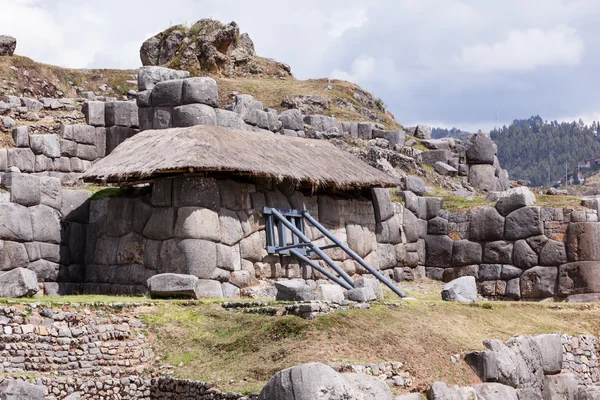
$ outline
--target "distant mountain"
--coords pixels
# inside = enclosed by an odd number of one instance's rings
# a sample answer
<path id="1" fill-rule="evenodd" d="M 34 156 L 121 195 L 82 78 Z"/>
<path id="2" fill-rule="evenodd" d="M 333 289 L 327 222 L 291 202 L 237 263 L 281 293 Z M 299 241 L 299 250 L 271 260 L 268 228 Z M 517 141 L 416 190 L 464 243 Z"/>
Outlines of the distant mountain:
<path id="1" fill-rule="evenodd" d="M 515 120 L 508 126 L 504 126 L 491 132 L 491 137 L 498 146 L 498 157 L 501 165 L 509 171 L 512 180 L 521 179 L 530 180 L 534 186 L 542 186 L 561 179 L 565 174 L 566 170 L 570 173 L 576 170 L 579 162 L 600 155 L 600 141 L 598 137 L 599 124 L 595 121 L 589 126 L 584 124 L 583 121 L 571 122 L 544 121 L 540 116 L 533 116 L 528 119 Z"/>

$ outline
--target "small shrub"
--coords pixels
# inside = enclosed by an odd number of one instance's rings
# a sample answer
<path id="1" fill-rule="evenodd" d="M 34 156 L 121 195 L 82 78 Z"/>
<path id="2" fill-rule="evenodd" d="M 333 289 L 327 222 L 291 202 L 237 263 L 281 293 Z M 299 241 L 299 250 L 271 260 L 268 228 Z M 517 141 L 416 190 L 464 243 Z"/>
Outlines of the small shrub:
<path id="1" fill-rule="evenodd" d="M 375 101 L 375 103 L 377 107 L 381 112 L 385 112 L 386 110 L 386 105 L 381 98 L 376 98 Z"/>

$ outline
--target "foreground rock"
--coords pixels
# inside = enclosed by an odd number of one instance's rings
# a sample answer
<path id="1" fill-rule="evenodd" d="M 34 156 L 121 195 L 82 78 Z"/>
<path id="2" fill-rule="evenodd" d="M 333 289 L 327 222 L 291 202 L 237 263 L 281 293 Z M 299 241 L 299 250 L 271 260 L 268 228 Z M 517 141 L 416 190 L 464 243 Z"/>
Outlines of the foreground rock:
<path id="1" fill-rule="evenodd" d="M 472 303 L 477 301 L 477 287 L 475 279 L 473 276 L 465 276 L 456 279 L 444 285 L 441 295 L 443 300 L 468 303 Z"/>
<path id="2" fill-rule="evenodd" d="M 277 292 L 276 299 L 282 301 L 301 301 L 314 300 L 315 296 L 314 292 L 311 287 L 303 283 L 296 281 L 280 281 L 275 283 L 275 287 L 277 288 Z"/>
<path id="3" fill-rule="evenodd" d="M 43 400 L 45 391 L 43 387 L 31 384 L 26 382 L 14 380 L 10 380 L 6 379 L 0 385 L 0 399 L 5 400 Z"/>
<path id="4" fill-rule="evenodd" d="M 34 296 L 39 290 L 37 276 L 35 272 L 24 268 L 16 268 L 8 272 L 2 273 L 0 276 L 0 297 L 9 297 L 14 298 Z"/>
<path id="5" fill-rule="evenodd" d="M 198 277 L 191 275 L 168 273 L 153 275 L 147 282 L 148 288 L 152 297 L 184 297 L 196 299 L 200 299 L 200 294 L 198 284 Z"/>
<path id="6" fill-rule="evenodd" d="M 13 55 L 16 48 L 16 46 L 17 42 L 15 38 L 10 36 L 4 35 L 0 35 L 0 56 L 11 56 Z"/>
<path id="7" fill-rule="evenodd" d="M 384 400 L 392 400 L 392 394 L 386 383 L 374 377 L 357 374 L 339 374 L 329 366 L 319 363 L 311 363 L 299 365 L 280 371 L 268 382 L 259 395 L 259 400 Z"/>

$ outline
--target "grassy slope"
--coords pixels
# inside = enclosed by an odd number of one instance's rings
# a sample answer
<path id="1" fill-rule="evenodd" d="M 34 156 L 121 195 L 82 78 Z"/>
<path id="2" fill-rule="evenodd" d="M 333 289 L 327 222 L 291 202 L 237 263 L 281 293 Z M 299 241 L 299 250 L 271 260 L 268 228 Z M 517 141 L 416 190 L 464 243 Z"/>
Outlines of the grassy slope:
<path id="1" fill-rule="evenodd" d="M 164 361 L 176 366 L 176 375 L 181 377 L 216 381 L 219 388 L 230 390 L 256 391 L 278 370 L 303 362 L 318 361 L 335 364 L 343 362 L 372 363 L 387 361 L 402 361 L 416 381 L 411 390 L 425 390 L 428 384 L 437 380 L 458 384 L 471 384 L 479 380 L 463 361 L 452 363 L 451 355 L 469 350 L 482 348 L 482 341 L 491 338 L 507 339 L 513 335 L 561 332 L 574 334 L 585 333 L 596 333 L 600 327 L 600 305 L 583 304 L 577 305 L 571 304 L 499 302 L 470 305 L 443 302 L 439 300 L 440 282 L 425 281 L 403 285 L 410 295 L 419 298 L 417 302 L 400 302 L 398 307 L 378 305 L 369 310 L 358 310 L 339 312 L 308 321 L 293 316 L 273 317 L 236 313 L 223 310 L 218 304 L 208 304 L 196 307 L 184 306 L 166 302 L 148 310 L 145 318 L 149 325 L 149 333 L 155 348 Z"/>

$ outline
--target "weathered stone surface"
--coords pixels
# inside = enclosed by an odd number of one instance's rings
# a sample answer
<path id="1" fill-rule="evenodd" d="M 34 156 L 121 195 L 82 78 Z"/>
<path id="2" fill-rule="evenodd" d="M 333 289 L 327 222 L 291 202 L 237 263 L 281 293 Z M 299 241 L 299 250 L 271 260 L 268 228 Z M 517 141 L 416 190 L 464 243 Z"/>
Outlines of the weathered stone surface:
<path id="1" fill-rule="evenodd" d="M 59 212 L 54 209 L 44 205 L 40 205 L 30 208 L 33 238 L 35 241 L 59 244 L 61 243 L 61 225 Z"/>
<path id="2" fill-rule="evenodd" d="M 61 183 L 60 179 L 51 177 L 40 177 L 40 204 L 42 204 L 53 208 L 57 210 L 61 210 L 62 204 L 62 194 Z"/>
<path id="3" fill-rule="evenodd" d="M 407 175 L 404 179 L 405 190 L 411 192 L 412 192 L 418 196 L 421 196 L 425 194 L 426 188 L 424 181 L 420 178 L 411 175 Z"/>
<path id="4" fill-rule="evenodd" d="M 217 264 L 217 257 L 216 244 L 210 241 L 195 239 L 184 239 L 178 245 L 178 247 L 185 257 L 186 261 L 187 273 L 194 275 L 201 279 L 211 279 Z"/>
<path id="5" fill-rule="evenodd" d="M 443 300 L 448 301 L 452 301 L 468 303 L 477 302 L 477 287 L 475 278 L 472 276 L 465 276 L 456 279 L 444 285 L 441 295 Z"/>
<path id="6" fill-rule="evenodd" d="M 317 288 L 317 294 L 316 299 L 319 300 L 330 301 L 340 303 L 344 301 L 344 291 L 342 287 L 336 284 L 320 284 Z"/>
<path id="7" fill-rule="evenodd" d="M 51 134 L 37 134 L 35 135 L 30 135 L 30 146 L 32 151 L 37 155 L 43 154 L 47 157 L 54 158 L 59 158 L 61 155 L 60 142 L 58 136 Z"/>
<path id="8" fill-rule="evenodd" d="M 152 125 L 147 129 L 167 129 L 173 127 L 172 116 L 173 111 L 172 107 L 157 107 L 152 107 Z"/>
<path id="9" fill-rule="evenodd" d="M 543 223 L 540 216 L 540 207 L 524 207 L 512 212 L 506 217 L 505 230 L 505 238 L 508 240 L 526 239 L 532 236 L 537 236 L 543 234 Z"/>
<path id="10" fill-rule="evenodd" d="M 483 208 L 471 211 L 471 221 L 469 225 L 469 239 L 473 241 L 480 242 L 500 240 L 503 239 L 505 220 L 497 211 L 494 207 L 481 207 Z"/>
<path id="11" fill-rule="evenodd" d="M 141 91 L 153 89 L 158 82 L 168 80 L 189 78 L 190 73 L 186 71 L 175 70 L 163 67 L 153 66 L 143 66 L 138 69 L 138 90 Z"/>
<path id="12" fill-rule="evenodd" d="M 560 334 L 544 334 L 542 335 L 533 336 L 533 340 L 536 341 L 541 352 L 541 360 L 544 374 L 547 375 L 558 374 L 562 370 L 563 364 L 563 348 Z"/>
<path id="13" fill-rule="evenodd" d="M 522 269 L 528 269 L 538 265 L 538 256 L 536 253 L 525 240 L 519 240 L 515 242 L 513 249 L 513 264 Z"/>
<path id="14" fill-rule="evenodd" d="M 238 114 L 232 111 L 219 109 L 215 109 L 217 125 L 223 127 L 238 130 L 244 130 L 244 121 L 240 118 Z"/>
<path id="15" fill-rule="evenodd" d="M 469 168 L 468 180 L 469 184 L 477 188 L 488 191 L 498 191 L 502 189 L 500 185 L 498 177 L 495 175 L 496 171 L 493 165 L 487 164 L 478 164 L 476 165 L 471 165 Z"/>
<path id="16" fill-rule="evenodd" d="M 284 129 L 288 129 L 296 131 L 304 129 L 304 122 L 302 114 L 300 110 L 296 109 L 286 110 L 281 112 L 278 117 L 279 121 L 281 122 Z"/>
<path id="17" fill-rule="evenodd" d="M 136 130 L 128 127 L 120 126 L 111 126 L 106 128 L 105 135 L 106 133 L 105 148 L 105 153 L 109 154 L 119 145 L 132 136 L 138 132 Z"/>
<path id="18" fill-rule="evenodd" d="M 559 287 L 558 291 L 561 296 L 565 296 L 588 293 L 600 293 L 600 262 L 591 262 L 582 261 L 564 264 L 559 267 L 559 276 L 558 281 Z"/>
<path id="19" fill-rule="evenodd" d="M 11 380 L 5 379 L 0 385 L 0 398 L 3 400 L 43 400 L 45 397 L 45 391 L 43 386 L 36 385 L 23 381 Z"/>
<path id="20" fill-rule="evenodd" d="M 387 140 L 391 149 L 393 149 L 397 146 L 403 146 L 405 141 L 406 135 L 405 131 L 401 130 L 388 131 L 376 129 L 374 129 L 372 135 L 373 138 L 381 138 Z"/>
<path id="21" fill-rule="evenodd" d="M 216 241 L 220 240 L 219 215 L 214 211 L 206 208 L 192 207 L 182 207 L 177 209 L 177 219 L 175 227 L 175 237 L 183 239 L 202 239 Z"/>
<path id="22" fill-rule="evenodd" d="M 567 256 L 569 262 L 582 261 L 600 261 L 600 224 L 596 223 L 577 222 L 575 223 L 569 223 L 567 230 Z"/>
<path id="23" fill-rule="evenodd" d="M 485 244 L 483 261 L 487 263 L 502 264 L 512 264 L 513 258 L 513 244 L 509 242 L 503 241 L 496 241 L 494 242 L 490 242 Z"/>
<path id="24" fill-rule="evenodd" d="M 439 161 L 435 163 L 434 163 L 433 167 L 438 174 L 445 176 L 455 176 L 458 174 L 458 170 L 444 162 Z"/>
<path id="25" fill-rule="evenodd" d="M 189 104 L 186 105 L 175 107 L 172 114 L 172 123 L 173 127 L 188 127 L 198 125 L 217 125 L 217 117 L 214 108 L 203 104 Z"/>
<path id="26" fill-rule="evenodd" d="M 418 222 L 418 218 L 406 207 L 403 214 L 403 229 L 407 242 L 410 243 L 416 242 L 419 239 L 420 235 Z"/>
<path id="27" fill-rule="evenodd" d="M 0 297 L 13 297 L 11 298 L 27 297 L 35 295 L 39 291 L 38 282 L 35 272 L 29 270 L 24 268 L 16 268 L 10 271 L 0 274 Z M 7 381 L 4 381 L 0 386 L 0 396 L 3 390 L 2 386 Z M 5 397 L 8 398 L 21 399 L 21 397 Z M 43 391 L 42 396 L 38 398 L 43 399 Z"/>
<path id="28" fill-rule="evenodd" d="M 505 216 L 518 209 L 523 207 L 532 206 L 536 200 L 535 196 L 528 187 L 522 187 L 512 188 L 501 193 L 499 199 L 496 204 L 496 208 L 501 215 Z"/>
<path id="29" fill-rule="evenodd" d="M 31 216 L 27 208 L 18 204 L 12 203 L 0 203 L 0 230 L 0 240 L 27 241 L 33 241 L 33 235 L 31 221 Z"/>
<path id="30" fill-rule="evenodd" d="M 478 400 L 519 400 L 516 390 L 512 387 L 496 383 L 491 382 L 489 383 L 474 384 L 473 387 L 475 389 Z"/>
<path id="31" fill-rule="evenodd" d="M 6 35 L 0 35 L 0 56 L 11 56 L 13 55 L 16 48 L 17 42 L 17 41 L 14 37 Z"/>
<path id="32" fill-rule="evenodd" d="M 547 266 L 557 266 L 566 263 L 567 259 L 565 247 L 565 243 L 554 240 L 549 240 L 543 248 L 540 254 L 539 261 L 540 265 Z"/>
<path id="33" fill-rule="evenodd" d="M 30 143 L 29 134 L 29 128 L 26 126 L 18 126 L 12 130 L 12 136 L 16 147 L 22 148 L 29 147 Z"/>
<path id="34" fill-rule="evenodd" d="M 497 280 L 501 278 L 502 265 L 498 264 L 480 264 L 478 271 L 478 277 L 479 281 L 488 281 Z"/>
<path id="35" fill-rule="evenodd" d="M 220 227 L 218 231 L 221 243 L 228 245 L 233 245 L 239 242 L 244 236 L 242 226 L 239 220 L 236 212 L 228 209 L 221 209 L 218 216 L 218 220 Z"/>
<path id="36" fill-rule="evenodd" d="M 452 158 L 452 153 L 447 150 L 426 150 L 421 153 L 421 158 L 423 163 L 429 165 L 433 166 L 437 162 L 449 163 Z"/>
<path id="37" fill-rule="evenodd" d="M 14 242 L 10 241 L 0 241 L 0 270 L 4 271 L 16 268 L 27 268 L 29 260 L 28 253 L 23 243 Z"/>
<path id="38" fill-rule="evenodd" d="M 200 298 L 200 294 L 198 290 L 198 279 L 196 276 L 190 275 L 167 273 L 152 276 L 147 282 L 148 289 L 152 297 L 186 297 L 196 299 Z"/>
<path id="39" fill-rule="evenodd" d="M 311 363 L 309 364 L 303 364 L 280 371 L 272 377 L 262 390 L 259 396 L 259 400 L 316 400 L 323 397 L 325 393 L 328 400 L 364 399 L 368 398 L 357 392 L 353 385 L 340 374 L 336 372 L 332 368 L 320 363 Z M 382 400 L 391 400 L 391 396 L 382 398 Z"/>
<path id="40" fill-rule="evenodd" d="M 299 301 L 314 300 L 315 296 L 313 289 L 309 286 L 303 283 L 296 281 L 281 281 L 275 282 L 275 286 L 277 289 L 277 295 L 275 299 L 285 301 Z"/>
<path id="41" fill-rule="evenodd" d="M 182 104 L 182 95 L 184 80 L 180 79 L 173 80 L 169 80 L 156 83 L 156 84 L 152 91 L 151 101 L 153 107 L 167 107 L 169 106 L 174 107 Z M 184 104 L 194 103 L 191 101 Z"/>
<path id="42" fill-rule="evenodd" d="M 36 176 L 22 173 L 15 174 L 12 174 L 10 192 L 11 202 L 25 206 L 32 206 L 40 204 L 41 199 L 40 182 L 40 178 Z"/>
<path id="43" fill-rule="evenodd" d="M 223 297 L 227 299 L 239 298 L 240 296 L 240 289 L 230 283 L 226 282 L 225 282 L 221 284 L 222 287 Z"/>
<path id="44" fill-rule="evenodd" d="M 448 234 L 448 221 L 441 217 L 436 217 L 428 221 L 427 233 L 430 235 L 444 235 Z"/>
<path id="45" fill-rule="evenodd" d="M 453 247 L 454 241 L 449 237 L 445 235 L 428 235 L 425 240 L 426 246 L 426 261 L 425 265 L 428 267 L 440 267 L 445 268 L 451 266 Z"/>
<path id="46" fill-rule="evenodd" d="M 206 279 L 199 279 L 197 287 L 200 298 L 223 298 L 223 292 L 222 287 L 220 282 L 214 280 Z"/>
<path id="47" fill-rule="evenodd" d="M 542 298 L 553 297 L 556 292 L 556 287 L 558 271 L 558 268 L 554 267 L 547 267 L 537 266 L 524 272 L 521 278 L 521 296 L 524 298 Z"/>
<path id="48" fill-rule="evenodd" d="M 454 241 L 452 255 L 452 265 L 458 267 L 467 265 L 478 264 L 482 263 L 482 248 L 479 243 L 473 242 L 466 240 L 462 240 L 458 241 Z"/>
<path id="49" fill-rule="evenodd" d="M 401 225 L 397 217 L 393 217 L 377 225 L 376 226 L 377 243 L 386 243 L 397 244 L 402 241 L 401 232 Z"/>
<path id="50" fill-rule="evenodd" d="M 219 188 L 216 180 L 212 178 L 189 176 L 176 177 L 173 181 L 173 206 L 177 207 L 188 206 L 208 208 L 214 210 L 218 210 L 220 206 Z"/>
<path id="51" fill-rule="evenodd" d="M 86 120 L 86 124 L 100 127 L 105 125 L 105 106 L 104 102 L 96 101 L 88 101 L 83 105 L 82 110 L 84 114 Z"/>
<path id="52" fill-rule="evenodd" d="M 516 267 L 511 265 L 502 265 L 502 267 L 500 279 L 505 280 L 511 280 L 515 278 L 517 278 L 521 276 L 523 272 L 522 269 Z"/>
<path id="53" fill-rule="evenodd" d="M 550 375 L 544 377 L 543 394 L 543 400 L 578 400 L 578 384 L 574 375 L 570 373 L 564 373 L 566 374 Z"/>
<path id="54" fill-rule="evenodd" d="M 116 102 L 105 102 L 105 120 L 106 126 L 111 126 L 116 125 L 126 127 L 139 127 L 138 108 L 136 103 L 132 101 L 118 101 Z"/>
<path id="55" fill-rule="evenodd" d="M 359 288 L 355 288 L 345 292 L 345 297 L 349 300 L 358 302 L 362 303 L 370 301 L 376 300 L 377 298 L 371 287 L 363 287 Z"/>
<path id="56" fill-rule="evenodd" d="M 417 125 L 415 129 L 415 137 L 423 139 L 431 139 L 431 134 L 432 130 L 430 126 L 426 125 Z"/>
<path id="57" fill-rule="evenodd" d="M 468 138 L 466 145 L 466 156 L 468 164 L 493 164 L 496 153 L 496 147 L 494 143 L 488 135 L 480 133 L 477 133 Z"/>
<path id="58" fill-rule="evenodd" d="M 196 77 L 183 80 L 182 97 L 182 104 L 186 104 L 199 103 L 208 105 L 214 107 L 218 107 L 218 96 L 217 83 L 213 78 L 207 77 Z"/>
<path id="59" fill-rule="evenodd" d="M 531 237 L 525 240 L 527 241 L 532 250 L 533 249 L 538 255 L 542 252 L 541 251 L 549 239 L 544 235 L 540 235 L 538 236 Z"/>
<path id="60" fill-rule="evenodd" d="M 81 223 L 87 223 L 89 216 L 89 200 L 92 194 L 89 190 L 62 190 L 62 199 L 61 214 L 65 220 Z"/>
<path id="61" fill-rule="evenodd" d="M 375 213 L 376 222 L 381 223 L 379 222 L 386 221 L 394 215 L 394 206 L 391 200 L 390 194 L 390 190 L 386 188 L 375 188 L 371 189 L 371 193 L 373 201 L 373 205 Z"/>
<path id="62" fill-rule="evenodd" d="M 372 278 L 359 278 L 354 281 L 355 285 L 355 288 L 361 288 L 368 287 L 372 289 L 377 299 L 382 299 L 384 298 L 382 287 L 378 279 Z"/>
<path id="63" fill-rule="evenodd" d="M 35 156 L 30 148 L 11 148 L 7 150 L 7 162 L 9 167 L 14 167 L 18 168 L 22 172 L 26 172 L 30 173 L 35 171 Z"/>
<path id="64" fill-rule="evenodd" d="M 174 237 L 174 224 L 176 220 L 176 208 L 168 207 L 163 207 L 159 208 L 155 208 L 143 231 L 143 234 L 146 238 L 154 240 L 165 240 Z"/>
<path id="65" fill-rule="evenodd" d="M 517 300 L 521 298 L 521 287 L 520 278 L 516 278 L 508 280 L 506 285 L 505 292 L 505 297 L 514 299 L 518 299 Z"/>
<path id="66" fill-rule="evenodd" d="M 39 282 L 54 282 L 57 280 L 59 272 L 59 264 L 43 259 L 41 259 L 36 261 L 29 264 L 28 269 L 34 272 Z"/>

